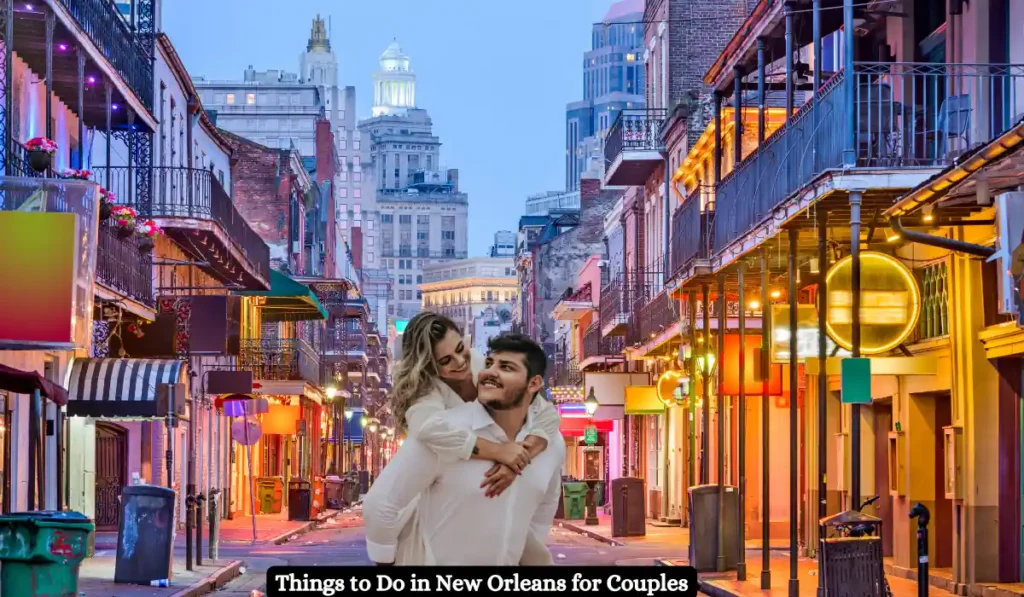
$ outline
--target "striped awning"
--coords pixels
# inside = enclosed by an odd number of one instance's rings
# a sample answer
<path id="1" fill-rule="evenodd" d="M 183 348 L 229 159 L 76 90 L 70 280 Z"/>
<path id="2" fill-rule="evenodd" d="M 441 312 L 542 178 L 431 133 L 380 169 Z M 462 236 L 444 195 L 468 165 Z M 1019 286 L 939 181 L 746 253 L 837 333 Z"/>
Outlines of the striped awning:
<path id="1" fill-rule="evenodd" d="M 188 367 L 186 362 L 172 359 L 111 359 L 86 358 L 73 360 L 69 370 L 67 384 L 69 397 L 67 415 L 109 418 L 138 417 L 165 417 L 172 406 L 170 397 L 158 401 L 158 387 L 163 384 L 188 384 Z"/>

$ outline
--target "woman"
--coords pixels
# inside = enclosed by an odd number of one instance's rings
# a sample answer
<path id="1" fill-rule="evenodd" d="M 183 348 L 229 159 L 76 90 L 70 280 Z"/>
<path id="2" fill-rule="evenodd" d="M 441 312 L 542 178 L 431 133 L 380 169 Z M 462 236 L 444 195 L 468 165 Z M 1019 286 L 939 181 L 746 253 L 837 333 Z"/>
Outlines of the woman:
<path id="1" fill-rule="evenodd" d="M 451 319 L 433 312 L 422 312 L 411 319 L 404 332 L 402 342 L 402 358 L 396 365 L 393 375 L 392 406 L 395 419 L 407 432 L 436 453 L 442 460 L 453 462 L 462 459 L 479 459 L 497 463 L 488 472 L 481 485 L 488 497 L 500 495 L 515 479 L 536 455 L 546 449 L 549 438 L 560 432 L 560 418 L 556 408 L 542 398 L 535 399 L 530 408 L 532 423 L 525 431 L 527 436 L 521 445 L 514 442 L 499 444 L 478 437 L 469 430 L 451 427 L 439 414 L 445 410 L 475 400 L 477 396 L 477 376 L 484 367 L 484 356 L 465 346 L 461 330 Z M 400 538 L 396 563 L 410 565 L 430 563 L 429 551 L 421 540 L 413 512 L 416 506 L 415 501 L 403 516 L 411 518 Z M 521 560 L 522 565 L 550 565 L 552 561 L 544 539 L 531 533 Z"/>

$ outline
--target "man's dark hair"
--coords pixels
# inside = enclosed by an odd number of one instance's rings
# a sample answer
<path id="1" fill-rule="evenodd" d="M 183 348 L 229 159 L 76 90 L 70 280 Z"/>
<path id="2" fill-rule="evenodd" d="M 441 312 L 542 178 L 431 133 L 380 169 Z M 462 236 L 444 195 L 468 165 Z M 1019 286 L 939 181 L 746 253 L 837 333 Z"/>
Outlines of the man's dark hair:
<path id="1" fill-rule="evenodd" d="M 536 376 L 544 377 L 547 361 L 547 357 L 542 347 L 535 341 L 527 336 L 519 334 L 504 334 L 490 338 L 488 342 L 489 353 L 508 352 L 522 354 L 525 358 L 527 370 L 527 380 L 531 379 Z"/>

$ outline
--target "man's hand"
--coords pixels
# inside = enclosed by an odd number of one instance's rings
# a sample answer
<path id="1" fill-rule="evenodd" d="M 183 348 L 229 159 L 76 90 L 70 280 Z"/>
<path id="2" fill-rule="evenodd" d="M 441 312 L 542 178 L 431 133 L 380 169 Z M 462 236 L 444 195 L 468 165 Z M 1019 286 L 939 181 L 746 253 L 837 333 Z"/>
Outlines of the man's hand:
<path id="1" fill-rule="evenodd" d="M 509 467 L 503 464 L 496 464 L 485 474 L 485 479 L 481 485 L 485 490 L 485 497 L 496 497 L 506 490 L 517 477 L 517 473 Z"/>
<path id="2" fill-rule="evenodd" d="M 494 460 L 498 463 L 504 465 L 512 470 L 515 474 L 520 474 L 525 467 L 530 463 L 531 459 L 529 452 L 524 446 L 513 442 L 507 442 L 498 446 Z"/>

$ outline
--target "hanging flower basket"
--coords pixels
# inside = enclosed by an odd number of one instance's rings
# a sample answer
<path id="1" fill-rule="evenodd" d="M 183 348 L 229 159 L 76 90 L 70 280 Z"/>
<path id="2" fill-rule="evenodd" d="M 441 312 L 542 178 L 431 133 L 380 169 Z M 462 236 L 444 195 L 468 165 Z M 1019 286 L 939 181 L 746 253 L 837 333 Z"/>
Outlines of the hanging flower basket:
<path id="1" fill-rule="evenodd" d="M 45 172 L 51 166 L 53 154 L 57 151 L 58 147 L 55 142 L 44 137 L 37 137 L 28 141 L 25 146 L 28 152 L 28 157 L 29 165 L 34 172 L 41 173 Z"/>
<path id="2" fill-rule="evenodd" d="M 114 219 L 118 229 L 117 233 L 120 238 L 129 238 L 134 234 L 136 227 L 136 220 L 137 214 L 133 208 L 121 205 L 113 208 L 111 214 Z"/>
<path id="3" fill-rule="evenodd" d="M 163 234 L 162 230 L 152 219 L 145 222 L 135 227 L 135 231 L 142 237 L 138 244 L 139 253 L 149 253 L 155 248 L 155 238 Z"/>
<path id="4" fill-rule="evenodd" d="M 116 198 L 115 194 L 101 187 L 99 191 L 100 207 L 99 217 L 101 222 L 110 218 L 116 203 Z"/>
<path id="5" fill-rule="evenodd" d="M 85 180 L 89 180 L 92 176 L 92 172 L 89 170 L 72 169 L 68 169 L 62 173 L 62 177 L 68 179 Z"/>

